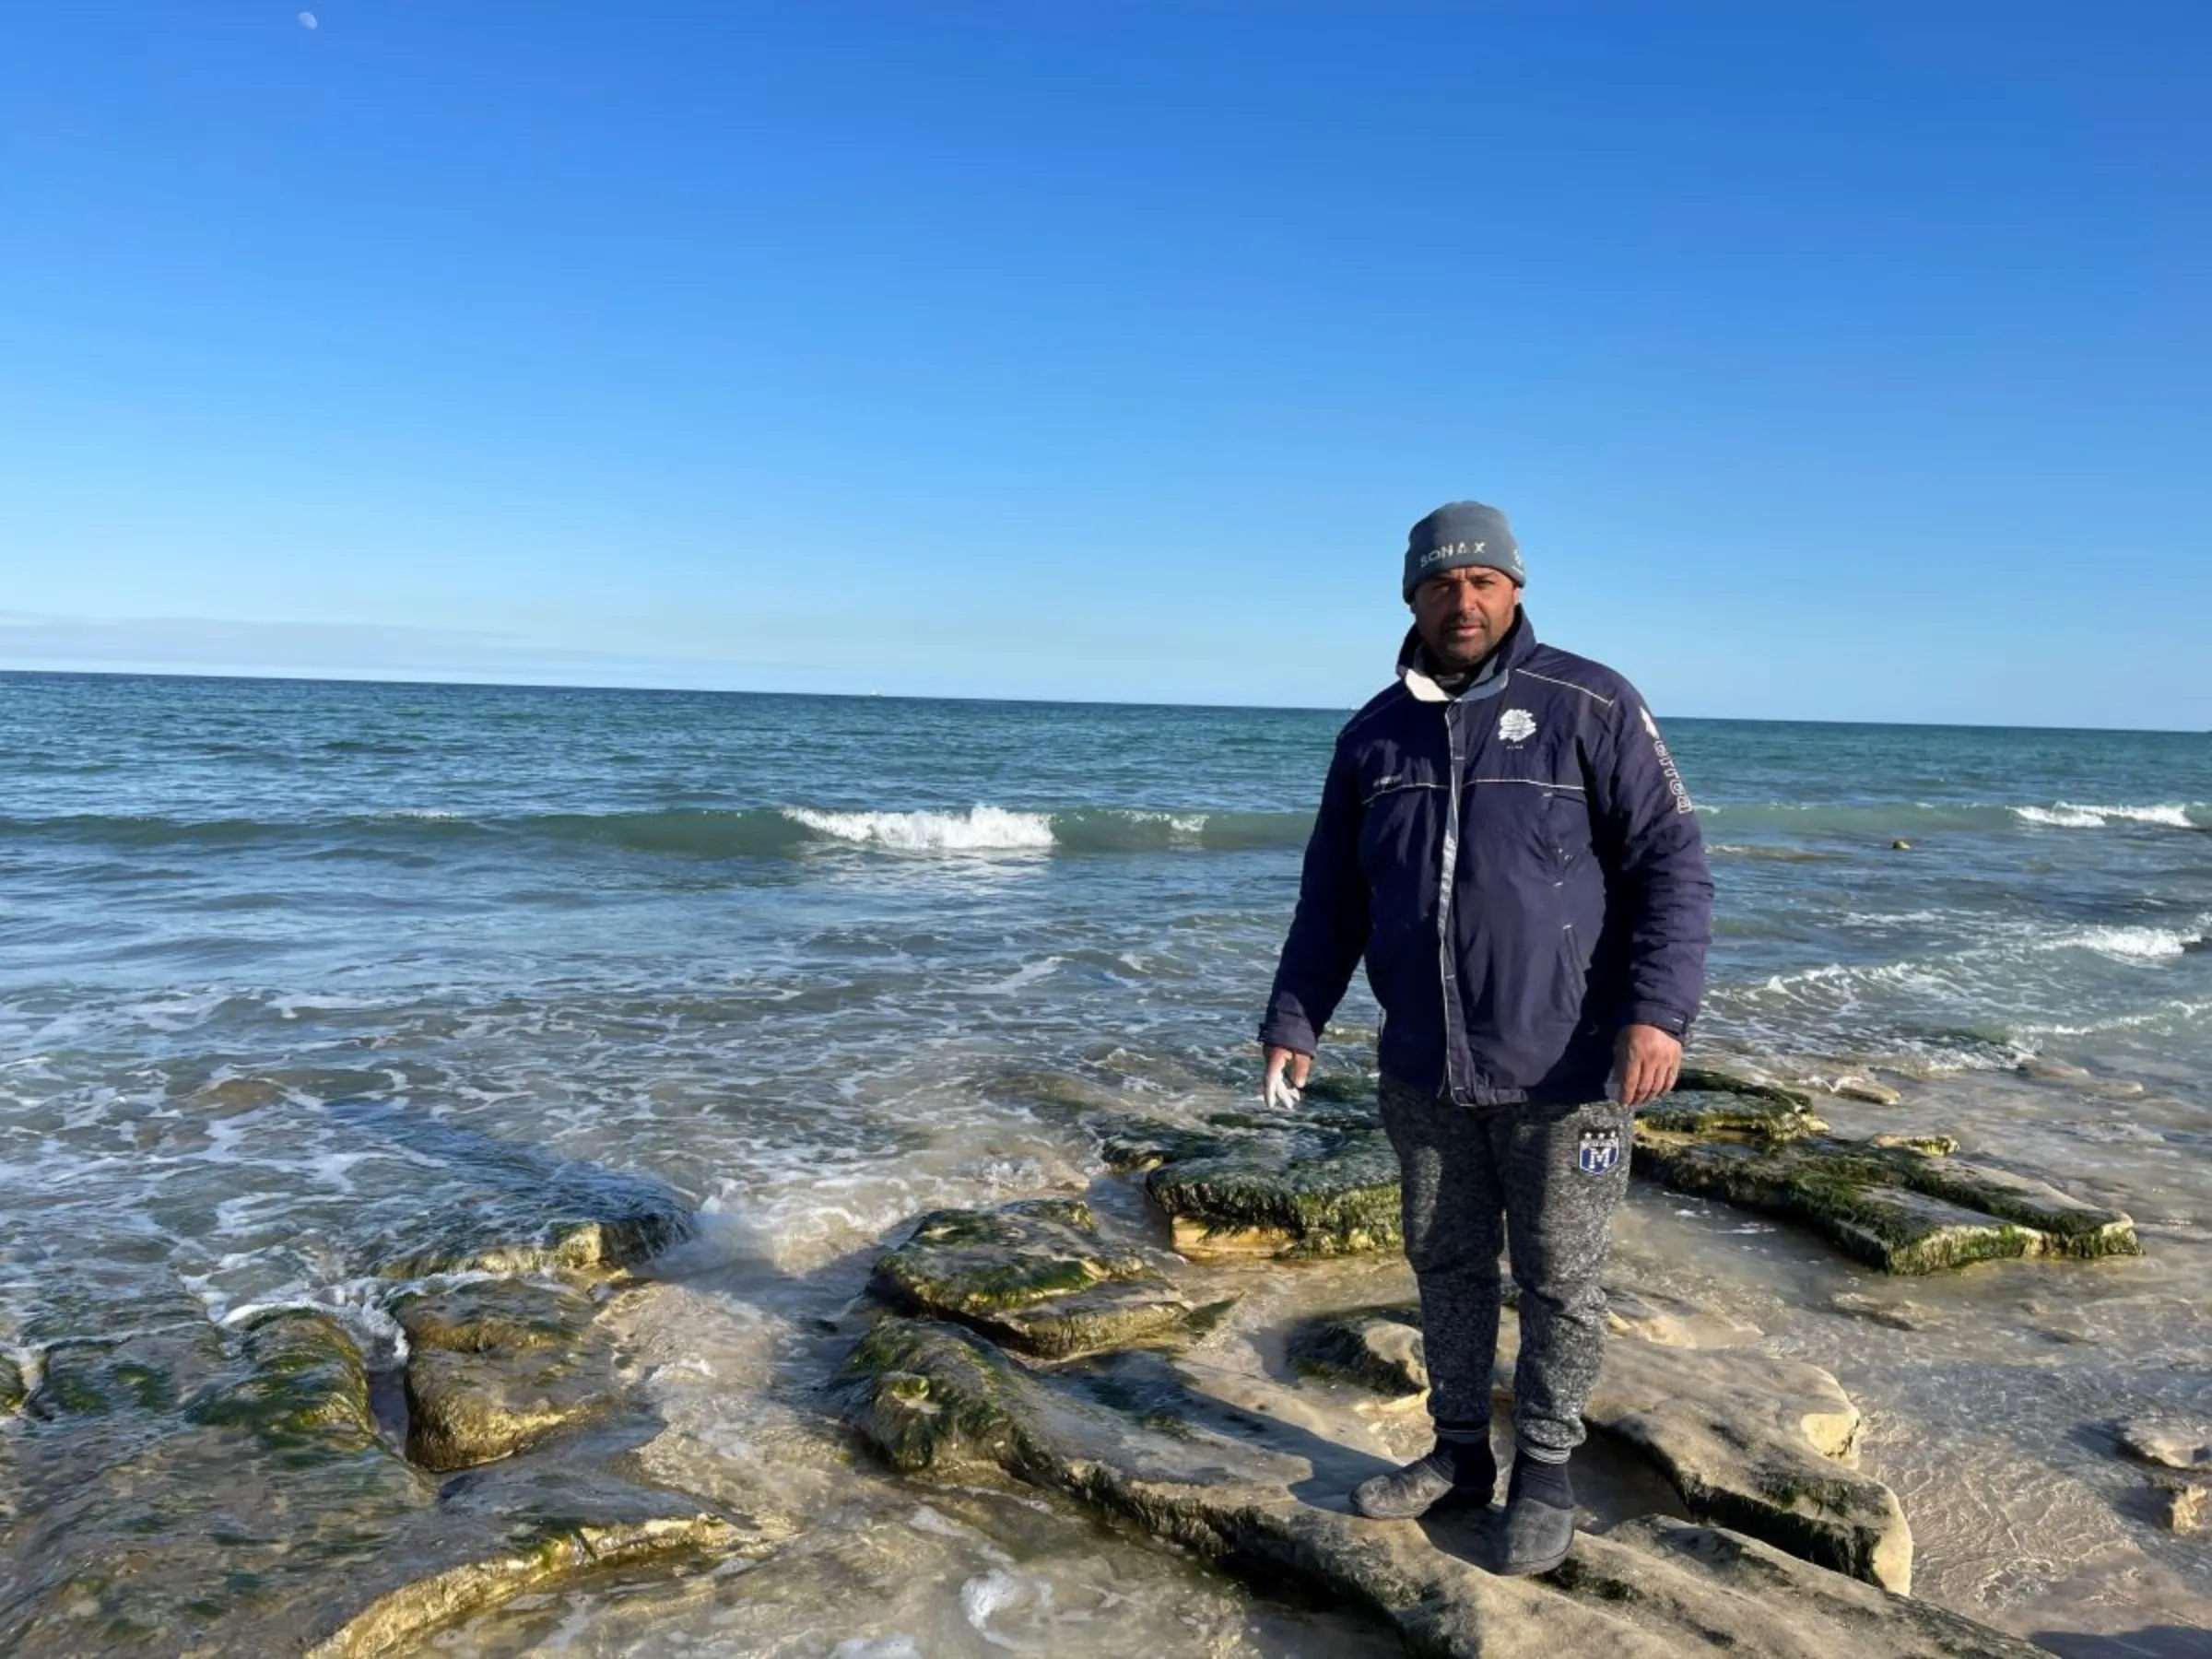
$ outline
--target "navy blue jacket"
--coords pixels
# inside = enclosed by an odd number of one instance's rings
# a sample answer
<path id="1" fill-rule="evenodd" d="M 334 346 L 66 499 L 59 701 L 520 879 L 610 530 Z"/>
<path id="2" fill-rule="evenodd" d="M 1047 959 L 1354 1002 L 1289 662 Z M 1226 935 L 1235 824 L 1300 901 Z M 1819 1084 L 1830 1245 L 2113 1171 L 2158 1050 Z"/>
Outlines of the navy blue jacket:
<path id="1" fill-rule="evenodd" d="M 1412 635 L 1401 658 L 1399 683 L 1369 702 L 1340 732 L 1305 858 L 1300 895 L 1260 1033 L 1262 1042 L 1311 1053 L 1361 959 L 1381 1010 L 1380 1068 L 1398 1083 L 1471 1105 L 1590 1100 L 1603 1096 L 1619 1029 L 1642 1022 L 1685 1036 L 1700 1001 L 1712 892 L 1696 814 L 1655 723 L 1629 682 L 1599 664 L 1538 644 L 1524 611 L 1496 653 L 1495 671 L 1454 699 L 1421 672 Z"/>

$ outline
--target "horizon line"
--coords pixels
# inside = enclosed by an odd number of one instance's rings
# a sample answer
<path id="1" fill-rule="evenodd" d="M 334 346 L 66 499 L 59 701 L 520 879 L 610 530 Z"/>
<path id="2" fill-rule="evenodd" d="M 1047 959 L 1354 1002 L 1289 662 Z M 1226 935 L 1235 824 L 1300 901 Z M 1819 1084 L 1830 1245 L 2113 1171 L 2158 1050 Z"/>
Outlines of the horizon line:
<path id="1" fill-rule="evenodd" d="M 1020 706 L 1150 709 L 1213 709 L 1250 712 L 1352 713 L 1359 705 L 1275 704 L 1097 698 L 1045 698 L 1006 695 L 854 691 L 811 691 L 698 686 L 559 682 L 495 678 L 391 677 L 382 674 L 311 673 L 265 669 L 32 668 L 0 665 L 0 678 L 93 678 L 187 680 L 341 686 L 423 687 L 551 691 L 629 692 L 673 696 L 768 697 L 917 702 L 969 702 Z M 1669 722 L 1981 731 L 2067 732 L 2159 735 L 2212 735 L 2191 727 L 2087 726 L 1969 722 L 1675 714 L 1666 716 Z"/>

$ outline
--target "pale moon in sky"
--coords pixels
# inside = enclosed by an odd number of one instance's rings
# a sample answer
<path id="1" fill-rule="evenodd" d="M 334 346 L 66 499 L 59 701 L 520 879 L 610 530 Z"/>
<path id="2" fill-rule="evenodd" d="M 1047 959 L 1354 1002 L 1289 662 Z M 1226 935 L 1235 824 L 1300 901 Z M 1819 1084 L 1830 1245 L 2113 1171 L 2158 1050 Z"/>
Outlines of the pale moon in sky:
<path id="1" fill-rule="evenodd" d="M 299 20 L 303 27 L 311 31 L 319 28 L 319 22 L 314 13 L 311 11 L 303 11 L 298 14 Z"/>

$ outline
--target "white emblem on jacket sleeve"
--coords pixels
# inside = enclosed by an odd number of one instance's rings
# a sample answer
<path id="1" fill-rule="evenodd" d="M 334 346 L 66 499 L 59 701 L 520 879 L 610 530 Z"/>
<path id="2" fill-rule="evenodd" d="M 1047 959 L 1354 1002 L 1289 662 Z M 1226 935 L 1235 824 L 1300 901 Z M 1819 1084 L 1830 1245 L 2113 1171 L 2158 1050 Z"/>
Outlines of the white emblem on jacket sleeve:
<path id="1" fill-rule="evenodd" d="M 1638 705 L 1642 724 L 1650 736 L 1664 776 L 1672 795 L 1677 814 L 1688 814 L 1694 811 L 1694 805 L 1680 777 L 1677 765 L 1648 708 Z"/>
<path id="2" fill-rule="evenodd" d="M 1520 743 L 1531 736 L 1537 727 L 1534 715 L 1524 709 L 1513 708 L 1505 711 L 1500 716 L 1498 728 L 1500 736 L 1509 743 Z"/>

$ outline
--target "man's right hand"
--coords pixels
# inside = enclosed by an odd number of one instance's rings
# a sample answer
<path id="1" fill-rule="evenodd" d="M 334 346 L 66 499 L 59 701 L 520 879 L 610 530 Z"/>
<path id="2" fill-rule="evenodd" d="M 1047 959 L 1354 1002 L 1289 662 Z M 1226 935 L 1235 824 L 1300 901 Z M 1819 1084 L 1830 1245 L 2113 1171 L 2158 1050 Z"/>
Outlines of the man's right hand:
<path id="1" fill-rule="evenodd" d="M 1300 1094 L 1312 1069 L 1312 1056 L 1279 1046 L 1268 1045 L 1265 1047 L 1265 1065 L 1262 1103 L 1272 1110 L 1293 1111 L 1300 1105 Z"/>

